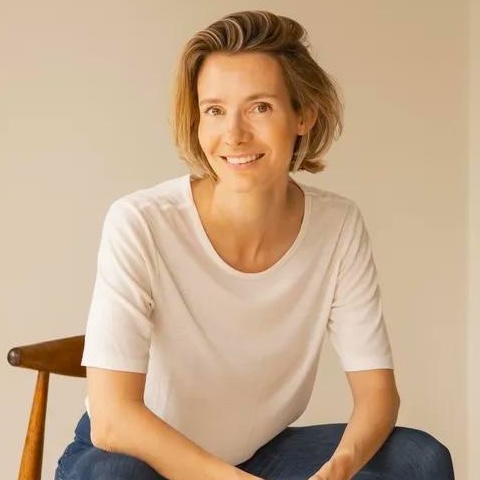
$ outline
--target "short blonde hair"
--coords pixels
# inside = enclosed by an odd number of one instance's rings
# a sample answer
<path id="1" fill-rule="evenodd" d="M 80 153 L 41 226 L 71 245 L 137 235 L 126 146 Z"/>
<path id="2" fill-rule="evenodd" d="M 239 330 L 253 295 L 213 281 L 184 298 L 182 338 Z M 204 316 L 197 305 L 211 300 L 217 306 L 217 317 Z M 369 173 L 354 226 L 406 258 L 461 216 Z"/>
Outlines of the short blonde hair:
<path id="1" fill-rule="evenodd" d="M 228 15 L 193 36 L 186 44 L 180 59 L 174 89 L 172 122 L 175 142 L 181 156 L 198 176 L 209 175 L 216 178 L 200 145 L 198 137 L 198 129 L 200 118 L 197 90 L 197 83 L 199 72 L 204 61 L 209 54 L 217 52 L 232 54 L 241 53 L 267 53 L 277 59 L 282 70 L 294 110 L 302 115 L 309 111 L 316 114 L 316 120 L 309 132 L 297 139 L 289 171 L 305 170 L 314 173 L 324 170 L 323 158 L 334 140 L 342 133 L 342 105 L 333 80 L 315 61 L 310 54 L 306 30 L 295 20 L 264 11 L 245 11 Z"/>

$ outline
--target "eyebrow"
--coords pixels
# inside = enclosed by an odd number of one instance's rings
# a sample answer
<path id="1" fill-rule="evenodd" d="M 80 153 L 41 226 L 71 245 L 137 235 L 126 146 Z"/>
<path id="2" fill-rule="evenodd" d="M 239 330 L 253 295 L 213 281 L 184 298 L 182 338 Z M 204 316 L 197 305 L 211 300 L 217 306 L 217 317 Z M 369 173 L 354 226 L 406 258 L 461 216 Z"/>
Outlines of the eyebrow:
<path id="1" fill-rule="evenodd" d="M 258 94 L 253 94 L 249 96 L 244 100 L 248 102 L 260 99 L 260 98 L 279 99 L 278 95 L 265 93 L 256 93 Z M 205 104 L 218 104 L 222 103 L 222 100 L 218 98 L 205 98 L 200 101 L 199 104 L 201 106 Z"/>

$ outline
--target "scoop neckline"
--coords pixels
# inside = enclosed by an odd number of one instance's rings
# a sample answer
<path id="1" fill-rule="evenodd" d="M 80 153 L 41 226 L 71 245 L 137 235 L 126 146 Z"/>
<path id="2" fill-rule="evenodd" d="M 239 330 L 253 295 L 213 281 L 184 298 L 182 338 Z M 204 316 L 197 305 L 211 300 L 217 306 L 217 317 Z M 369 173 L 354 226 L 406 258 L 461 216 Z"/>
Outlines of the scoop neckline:
<path id="1" fill-rule="evenodd" d="M 304 238 L 310 222 L 311 210 L 311 198 L 304 186 L 290 177 L 291 181 L 295 183 L 303 193 L 304 201 L 304 212 L 300 228 L 295 239 L 292 243 L 287 251 L 272 265 L 263 271 L 257 272 L 243 272 L 234 268 L 225 261 L 217 252 L 213 246 L 206 232 L 197 209 L 193 196 L 191 184 L 193 179 L 191 175 L 185 175 L 185 191 L 191 216 L 196 234 L 210 259 L 221 269 L 226 272 L 239 278 L 250 279 L 257 279 L 269 275 L 283 267 L 290 259 L 299 248 Z"/>

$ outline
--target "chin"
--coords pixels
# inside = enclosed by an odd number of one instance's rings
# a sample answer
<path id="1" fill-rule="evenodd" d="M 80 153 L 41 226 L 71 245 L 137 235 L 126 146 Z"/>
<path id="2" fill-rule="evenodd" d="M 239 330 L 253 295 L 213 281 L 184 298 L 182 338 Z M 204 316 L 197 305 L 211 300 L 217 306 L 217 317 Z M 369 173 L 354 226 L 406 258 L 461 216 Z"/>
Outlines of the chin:
<path id="1" fill-rule="evenodd" d="M 258 182 L 252 181 L 251 179 L 243 178 L 236 178 L 236 179 L 221 177 L 219 175 L 219 183 L 225 188 L 233 192 L 238 193 L 248 193 L 258 188 Z"/>

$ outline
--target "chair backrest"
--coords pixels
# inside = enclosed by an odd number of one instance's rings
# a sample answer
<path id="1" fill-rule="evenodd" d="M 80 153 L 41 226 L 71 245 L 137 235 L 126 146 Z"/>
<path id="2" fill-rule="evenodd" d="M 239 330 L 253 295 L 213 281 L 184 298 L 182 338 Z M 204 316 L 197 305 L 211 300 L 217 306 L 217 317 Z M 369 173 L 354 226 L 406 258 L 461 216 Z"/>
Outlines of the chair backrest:
<path id="1" fill-rule="evenodd" d="M 18 480 L 40 480 L 42 467 L 46 412 L 47 406 L 49 377 L 51 373 L 76 377 L 86 377 L 86 369 L 80 365 L 84 346 L 84 335 L 77 336 L 53 340 L 35 344 L 12 348 L 8 353 L 8 362 L 13 366 L 36 370 L 38 374 L 22 456 L 19 473 Z"/>

